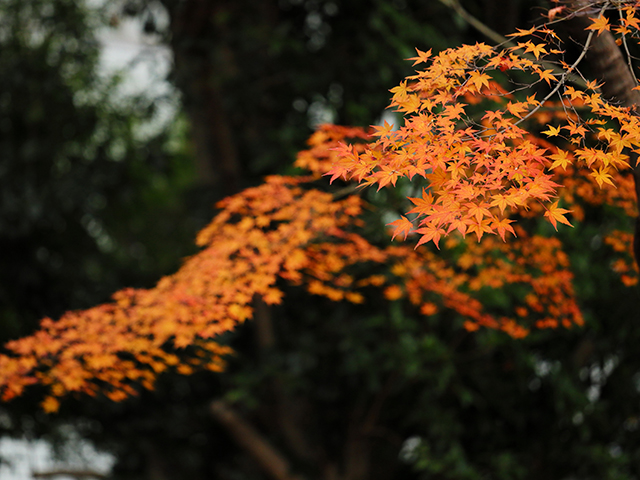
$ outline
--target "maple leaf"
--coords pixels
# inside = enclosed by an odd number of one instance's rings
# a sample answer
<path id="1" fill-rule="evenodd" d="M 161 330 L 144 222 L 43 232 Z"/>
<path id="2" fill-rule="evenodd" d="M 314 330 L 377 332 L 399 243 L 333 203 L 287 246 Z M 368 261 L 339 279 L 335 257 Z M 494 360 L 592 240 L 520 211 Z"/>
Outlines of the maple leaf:
<path id="1" fill-rule="evenodd" d="M 416 206 L 407 213 L 416 213 L 420 215 L 429 215 L 433 210 L 433 195 L 425 190 L 423 188 L 422 197 L 418 198 L 413 198 L 409 197 L 409 200 Z"/>
<path id="2" fill-rule="evenodd" d="M 394 301 L 399 299 L 403 297 L 404 293 L 401 288 L 397 285 L 391 285 L 384 290 L 384 295 L 387 300 Z"/>
<path id="3" fill-rule="evenodd" d="M 392 222 L 386 225 L 391 225 L 395 227 L 392 239 L 393 241 L 397 235 L 403 234 L 405 241 L 413 226 L 412 222 L 402 215 L 401 218 Z"/>
<path id="4" fill-rule="evenodd" d="M 570 133 L 571 135 L 575 135 L 582 138 L 584 137 L 587 131 L 587 129 L 582 125 L 580 125 L 576 123 L 571 122 L 567 125 L 565 125 L 561 128 L 567 129 Z"/>
<path id="5" fill-rule="evenodd" d="M 378 191 L 390 183 L 394 186 L 396 185 L 397 179 L 401 177 L 402 173 L 394 168 L 382 165 L 380 171 L 375 174 L 378 184 Z"/>
<path id="6" fill-rule="evenodd" d="M 394 98 L 396 98 L 400 100 L 407 99 L 408 89 L 406 80 L 399 83 L 401 84 L 389 90 L 389 91 L 394 94 Z"/>
<path id="7" fill-rule="evenodd" d="M 602 15 L 594 19 L 590 19 L 592 20 L 592 24 L 585 29 L 597 31 L 599 36 L 603 31 L 610 29 L 610 25 L 607 17 Z"/>
<path id="8" fill-rule="evenodd" d="M 566 167 L 572 163 L 570 158 L 568 152 L 561 149 L 557 149 L 557 153 L 549 156 L 550 159 L 554 160 L 553 164 L 550 167 L 550 169 L 554 169 L 558 167 L 562 167 L 566 171 Z"/>
<path id="9" fill-rule="evenodd" d="M 489 205 L 493 207 L 496 206 L 500 209 L 500 213 L 503 214 L 505 209 L 509 204 L 509 203 L 506 198 L 503 194 L 496 194 L 492 196 L 493 200 L 493 202 Z"/>
<path id="10" fill-rule="evenodd" d="M 610 185 L 616 187 L 612 180 L 612 176 L 608 173 L 609 171 L 609 167 L 603 166 L 598 170 L 591 173 L 590 175 L 594 177 L 600 188 L 602 188 L 603 184 L 606 183 Z"/>
<path id="11" fill-rule="evenodd" d="M 598 84 L 597 81 L 598 80 L 591 80 L 586 82 L 585 87 L 586 88 L 590 90 L 596 90 L 602 87 L 602 84 Z"/>
<path id="12" fill-rule="evenodd" d="M 537 60 L 538 59 L 539 59 L 541 53 L 547 53 L 547 51 L 544 47 L 547 45 L 545 43 L 535 44 L 531 42 L 527 42 L 523 45 L 527 48 L 525 48 L 525 53 L 532 52 Z"/>
<path id="13" fill-rule="evenodd" d="M 468 210 L 468 217 L 475 217 L 476 221 L 480 223 L 485 216 L 491 216 L 490 211 L 486 207 L 489 205 L 485 203 L 478 204 L 474 203 L 469 203 L 471 204 L 467 204 Z"/>
<path id="14" fill-rule="evenodd" d="M 635 17 L 635 13 L 633 9 L 630 9 L 626 11 L 626 18 L 621 19 L 623 23 L 626 27 L 631 27 L 637 30 L 640 30 L 640 21 L 639 19 Z"/>
<path id="15" fill-rule="evenodd" d="M 569 96 L 571 100 L 580 99 L 582 99 L 584 95 L 582 91 L 575 90 L 575 88 L 571 86 L 567 86 L 566 88 L 565 86 L 565 95 Z"/>
<path id="16" fill-rule="evenodd" d="M 372 126 L 373 131 L 374 129 L 373 135 L 376 136 L 383 136 L 387 135 L 393 131 L 394 127 L 394 125 L 389 123 L 385 120 L 382 126 Z"/>
<path id="17" fill-rule="evenodd" d="M 471 223 L 468 227 L 467 232 L 470 233 L 476 232 L 477 240 L 479 243 L 485 233 L 492 233 L 492 229 L 490 225 L 490 220 L 486 218 L 480 220 L 476 218 L 476 221 Z"/>
<path id="18" fill-rule="evenodd" d="M 570 213 L 571 211 L 563 208 L 559 208 L 558 205 L 559 201 L 557 201 L 549 207 L 543 216 L 547 217 L 557 231 L 557 223 L 558 221 L 569 226 L 573 226 L 571 224 L 564 216 L 566 213 Z"/>
<path id="19" fill-rule="evenodd" d="M 517 33 L 508 34 L 507 36 L 510 37 L 526 36 L 531 34 L 535 32 L 537 27 L 533 27 L 527 30 L 519 29 L 521 28 L 516 28 L 517 32 Z"/>
<path id="20" fill-rule="evenodd" d="M 527 110 L 527 106 L 525 103 L 521 102 L 515 102 L 515 103 L 510 101 L 507 105 L 507 110 L 512 114 L 517 117 L 522 117 L 522 114 Z"/>
<path id="21" fill-rule="evenodd" d="M 554 127 L 550 125 L 548 126 L 548 130 L 540 132 L 543 133 L 550 137 L 558 135 L 560 131 L 560 127 Z"/>
<path id="22" fill-rule="evenodd" d="M 414 66 L 420 63 L 424 63 L 428 62 L 431 56 L 431 52 L 432 50 L 430 49 L 424 52 L 419 50 L 420 49 L 416 48 L 416 51 L 418 55 L 415 57 L 408 58 L 407 60 L 413 60 L 414 62 L 412 66 Z"/>
<path id="23" fill-rule="evenodd" d="M 452 220 L 446 232 L 448 236 L 453 230 L 458 230 L 463 237 L 465 237 L 467 229 L 467 224 L 461 219 L 457 218 L 453 220 Z"/>
<path id="24" fill-rule="evenodd" d="M 472 71 L 469 78 L 467 81 L 467 83 L 474 86 L 478 92 L 483 86 L 489 86 L 489 82 L 491 78 L 487 73 L 481 73 L 477 71 Z"/>
<path id="25" fill-rule="evenodd" d="M 421 234 L 422 236 L 416 245 L 416 248 L 421 245 L 430 241 L 434 241 L 433 242 L 439 250 L 440 249 L 439 242 L 442 236 L 446 234 L 445 230 L 439 227 L 432 225 L 428 225 L 430 226 L 415 230 L 415 232 Z"/>
<path id="26" fill-rule="evenodd" d="M 494 220 L 491 225 L 491 228 L 497 230 L 502 240 L 506 242 L 505 235 L 507 231 L 515 236 L 517 234 L 509 224 L 514 222 L 512 219 L 504 218 L 500 220 Z"/>
<path id="27" fill-rule="evenodd" d="M 341 178 L 345 179 L 346 180 L 347 175 L 347 171 L 343 166 L 336 163 L 329 171 L 324 174 L 331 177 L 330 180 L 330 184 L 332 184 L 336 179 Z"/>
<path id="28" fill-rule="evenodd" d="M 281 304 L 283 295 L 282 291 L 274 288 L 270 288 L 265 294 L 262 298 L 264 302 L 268 305 L 272 305 Z"/>
<path id="29" fill-rule="evenodd" d="M 547 18 L 548 16 L 549 21 L 554 21 L 555 17 L 562 13 L 566 8 L 565 6 L 558 6 L 560 7 L 555 7 L 550 9 L 547 13 Z"/>
<path id="30" fill-rule="evenodd" d="M 482 118 L 484 121 L 485 119 L 489 122 L 493 122 L 495 120 L 501 120 L 502 118 L 503 112 L 499 111 L 494 111 L 488 110 Z"/>

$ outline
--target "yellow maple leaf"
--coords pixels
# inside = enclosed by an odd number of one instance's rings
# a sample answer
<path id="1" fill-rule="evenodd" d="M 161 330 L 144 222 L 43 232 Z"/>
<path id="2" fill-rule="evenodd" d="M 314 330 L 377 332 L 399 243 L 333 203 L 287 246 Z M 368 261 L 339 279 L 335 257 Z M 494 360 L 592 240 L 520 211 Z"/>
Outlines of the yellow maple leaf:
<path id="1" fill-rule="evenodd" d="M 550 137 L 555 136 L 557 136 L 560 132 L 560 127 L 554 127 L 549 125 L 547 130 L 540 132 Z"/>
<path id="2" fill-rule="evenodd" d="M 612 176 L 608 172 L 610 167 L 601 167 L 600 169 L 589 174 L 594 177 L 600 188 L 602 188 L 603 184 L 606 183 L 610 185 L 616 187 L 612 180 Z"/>
<path id="3" fill-rule="evenodd" d="M 558 167 L 562 167 L 565 171 L 567 166 L 571 164 L 571 160 L 568 153 L 562 149 L 558 149 L 556 154 L 553 154 L 548 157 L 554 161 L 550 168 L 554 169 Z"/>

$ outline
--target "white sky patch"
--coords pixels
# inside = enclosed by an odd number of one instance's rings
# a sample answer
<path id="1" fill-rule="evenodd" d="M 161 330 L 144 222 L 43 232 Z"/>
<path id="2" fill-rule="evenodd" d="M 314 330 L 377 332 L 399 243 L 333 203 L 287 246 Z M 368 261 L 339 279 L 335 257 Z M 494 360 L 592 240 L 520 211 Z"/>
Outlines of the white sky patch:
<path id="1" fill-rule="evenodd" d="M 180 106 L 179 92 L 166 80 L 173 64 L 172 52 L 167 46 L 161 43 L 158 34 L 145 34 L 143 26 L 145 18 L 140 16 L 133 17 L 123 16 L 115 9 L 113 15 L 115 26 L 105 26 L 99 29 L 96 34 L 101 46 L 99 72 L 105 79 L 118 74 L 122 80 L 115 97 L 110 99 L 116 103 L 127 102 L 128 98 L 141 95 L 156 102 L 156 115 L 148 124 L 141 128 L 140 136 L 149 136 L 172 122 Z M 169 20 L 165 11 L 157 10 L 153 12 L 156 23 L 163 29 Z M 93 1 L 95 5 L 100 1 Z"/>
<path id="2" fill-rule="evenodd" d="M 387 109 L 382 114 L 380 119 L 377 124 L 380 126 L 383 126 L 385 122 L 393 126 L 392 131 L 398 130 L 401 119 L 400 115 L 397 113 Z"/>
<path id="3" fill-rule="evenodd" d="M 6 463 L 0 464 L 0 480 L 36 480 L 33 474 L 57 471 L 82 472 L 90 471 L 105 475 L 109 473 L 115 462 L 115 458 L 110 454 L 98 451 L 88 442 L 78 439 L 71 441 L 62 452 L 62 458 L 57 458 L 50 444 L 43 440 L 34 440 L 4 438 L 0 440 L 0 454 Z M 55 480 L 74 480 L 73 476 L 65 475 L 55 476 Z"/>

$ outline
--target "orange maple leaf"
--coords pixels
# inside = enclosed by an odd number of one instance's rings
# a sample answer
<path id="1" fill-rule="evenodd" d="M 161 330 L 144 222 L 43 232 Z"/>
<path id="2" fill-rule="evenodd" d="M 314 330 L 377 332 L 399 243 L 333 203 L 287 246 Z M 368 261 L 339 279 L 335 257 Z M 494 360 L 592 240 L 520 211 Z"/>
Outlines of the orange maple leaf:
<path id="1" fill-rule="evenodd" d="M 507 105 L 507 110 L 515 116 L 520 118 L 522 115 L 527 109 L 526 103 L 520 102 L 515 102 L 515 103 L 510 101 Z"/>
<path id="2" fill-rule="evenodd" d="M 517 236 L 514 230 L 509 224 L 515 222 L 507 218 L 504 218 L 500 220 L 495 220 L 491 225 L 492 228 L 497 230 L 499 234 L 503 241 L 506 241 L 505 235 L 507 231 L 515 236 Z"/>
<path id="3" fill-rule="evenodd" d="M 478 92 L 483 86 L 489 86 L 489 82 L 491 78 L 487 73 L 481 73 L 477 71 L 472 71 L 469 78 L 466 82 L 470 85 L 473 85 Z"/>
<path id="4" fill-rule="evenodd" d="M 391 225 L 395 227 L 393 235 L 392 240 L 398 235 L 403 234 L 405 241 L 413 226 L 412 222 L 408 220 L 405 216 L 401 216 L 401 218 L 392 222 L 386 225 Z"/>
<path id="5" fill-rule="evenodd" d="M 557 149 L 557 153 L 549 156 L 550 159 L 554 160 L 553 164 L 548 168 L 553 169 L 558 167 L 562 167 L 565 171 L 567 166 L 571 164 L 571 160 L 569 157 L 569 153 L 561 149 Z"/>
<path id="6" fill-rule="evenodd" d="M 597 18 L 592 19 L 592 24 L 585 29 L 597 31 L 599 36 L 603 31 L 610 29 L 610 25 L 607 17 L 602 15 Z"/>
<path id="7" fill-rule="evenodd" d="M 526 43 L 522 45 L 525 46 L 525 53 L 532 52 L 537 60 L 538 59 L 539 59 L 541 53 L 547 53 L 547 51 L 544 47 L 547 45 L 545 43 L 535 44 L 531 42 L 526 42 Z"/>
<path id="8" fill-rule="evenodd" d="M 430 49 L 426 51 L 421 51 L 417 48 L 416 47 L 416 51 L 418 55 L 419 56 L 409 58 L 406 60 L 412 60 L 414 61 L 413 66 L 414 66 L 420 63 L 426 63 L 430 59 L 432 50 Z"/>
<path id="9" fill-rule="evenodd" d="M 550 9 L 547 14 L 549 21 L 553 21 L 557 15 L 561 14 L 566 8 L 565 6 L 558 6 L 560 7 L 555 7 Z"/>
<path id="10" fill-rule="evenodd" d="M 516 28 L 517 32 L 517 33 L 508 34 L 507 36 L 509 37 L 513 37 L 524 36 L 529 35 L 535 32 L 537 27 L 533 27 L 527 30 L 519 29 L 521 28 Z"/>
<path id="11" fill-rule="evenodd" d="M 572 226 L 570 222 L 563 215 L 572 211 L 563 208 L 559 208 L 558 205 L 559 201 L 557 201 L 549 207 L 543 216 L 547 217 L 557 231 L 557 223 L 558 221 L 569 226 Z"/>
<path id="12" fill-rule="evenodd" d="M 51 396 L 47 396 L 41 403 L 41 406 L 45 412 L 46 413 L 54 413 L 58 411 L 60 406 L 60 402 L 55 398 Z"/>
<path id="13" fill-rule="evenodd" d="M 417 247 L 421 245 L 430 241 L 434 241 L 433 242 L 439 250 L 440 249 L 439 242 L 442 236 L 446 234 L 445 230 L 434 225 L 430 225 L 430 226 L 422 228 L 416 230 L 416 232 L 422 235 L 416 246 Z"/>
<path id="14" fill-rule="evenodd" d="M 638 30 L 640 30 L 640 23 L 639 19 L 635 17 L 634 10 L 630 9 L 626 11 L 627 16 L 626 17 L 626 18 L 621 19 L 625 26 L 634 28 Z"/>
<path id="15" fill-rule="evenodd" d="M 549 85 L 551 85 L 551 80 L 555 81 L 556 79 L 554 75 L 552 70 L 548 69 L 546 70 L 539 70 L 538 74 L 541 80 L 543 80 Z"/>

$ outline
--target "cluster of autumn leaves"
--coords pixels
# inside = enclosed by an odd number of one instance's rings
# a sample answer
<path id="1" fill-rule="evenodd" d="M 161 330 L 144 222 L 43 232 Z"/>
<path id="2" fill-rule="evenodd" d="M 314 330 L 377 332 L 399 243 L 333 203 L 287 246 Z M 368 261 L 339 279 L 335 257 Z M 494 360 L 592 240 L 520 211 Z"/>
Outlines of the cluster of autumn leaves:
<path id="1" fill-rule="evenodd" d="M 570 263 L 559 239 L 529 232 L 515 220 L 545 216 L 556 228 L 571 210 L 574 222 L 582 220 L 586 206 L 608 204 L 637 216 L 628 152 L 640 149 L 640 124 L 630 110 L 605 103 L 593 83 L 581 89 L 566 84 L 567 72 L 576 72 L 575 66 L 563 64 L 561 44 L 553 31 L 545 27 L 515 34 L 532 38 L 503 50 L 480 44 L 447 50 L 434 56 L 421 50 L 413 61 L 428 65 L 393 89 L 392 107 L 406 118 L 397 130 L 388 124 L 368 130 L 324 125 L 311 136 L 308 148 L 300 153 L 295 165 L 308 172 L 304 177 L 271 176 L 262 184 L 221 201 L 218 215 L 196 238 L 202 251 L 186 260 L 178 272 L 160 280 L 154 289 L 127 289 L 114 294 L 113 302 L 83 311 L 69 312 L 56 322 L 46 318 L 35 335 L 8 343 L 0 359 L 0 391 L 5 401 L 20 395 L 32 384 L 46 386 L 45 411 L 57 411 L 60 398 L 71 393 L 102 394 L 116 402 L 136 393 L 138 387 L 152 388 L 155 377 L 169 368 L 188 375 L 195 367 L 220 371 L 230 350 L 216 339 L 251 317 L 256 301 L 280 305 L 288 288 L 303 288 L 310 294 L 360 305 L 373 293 L 403 303 L 419 315 L 432 316 L 447 311 L 470 331 L 487 326 L 520 338 L 534 328 L 580 325 L 584 322 L 573 290 Z M 372 243 L 363 232 L 363 212 L 368 208 L 353 180 L 361 186 L 392 186 L 409 181 L 423 189 L 420 197 L 410 199 L 411 207 L 391 222 L 390 236 L 406 240 Z M 630 256 L 631 234 L 612 230 L 604 240 L 619 257 L 612 265 L 628 286 L 638 281 Z M 487 288 L 511 291 L 511 311 L 495 314 L 481 302 Z M 533 93 L 523 99 L 515 86 L 524 84 L 532 91 L 541 85 L 552 92 L 539 102 Z M 636 28 L 634 13 L 627 10 L 619 28 Z M 330 193 L 325 175 L 344 182 L 338 192 Z M 592 29 L 606 28 L 601 19 Z M 547 68 L 553 60 L 561 69 Z"/>

